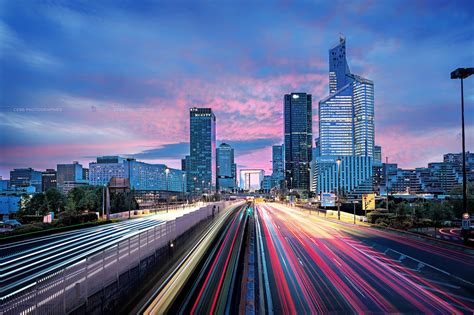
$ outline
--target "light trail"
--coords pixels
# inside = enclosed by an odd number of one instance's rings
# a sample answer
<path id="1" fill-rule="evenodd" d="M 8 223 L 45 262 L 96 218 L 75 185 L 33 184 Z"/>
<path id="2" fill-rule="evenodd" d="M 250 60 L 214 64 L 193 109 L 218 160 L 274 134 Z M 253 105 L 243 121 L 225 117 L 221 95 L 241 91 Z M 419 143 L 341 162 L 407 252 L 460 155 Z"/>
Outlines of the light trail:
<path id="1" fill-rule="evenodd" d="M 428 268 L 437 275 L 436 267 L 426 264 L 414 258 L 408 258 L 418 269 L 408 268 L 403 262 L 393 258 L 362 242 L 361 238 L 368 241 L 393 244 L 406 251 L 417 251 L 429 261 L 435 257 L 451 264 L 462 263 L 472 270 L 474 266 L 473 256 L 466 253 L 398 235 L 394 233 L 321 219 L 316 216 L 310 216 L 298 210 L 276 204 L 262 204 L 257 207 L 258 218 L 263 231 L 266 257 L 271 267 L 272 292 L 275 312 L 288 313 L 328 313 L 332 312 L 345 313 L 397 313 L 401 312 L 446 313 L 454 314 L 473 311 L 473 304 L 469 298 L 472 287 L 462 293 L 468 295 L 463 297 L 447 291 L 454 290 L 460 286 L 442 287 L 442 281 L 431 281 L 420 273 L 419 268 Z"/>

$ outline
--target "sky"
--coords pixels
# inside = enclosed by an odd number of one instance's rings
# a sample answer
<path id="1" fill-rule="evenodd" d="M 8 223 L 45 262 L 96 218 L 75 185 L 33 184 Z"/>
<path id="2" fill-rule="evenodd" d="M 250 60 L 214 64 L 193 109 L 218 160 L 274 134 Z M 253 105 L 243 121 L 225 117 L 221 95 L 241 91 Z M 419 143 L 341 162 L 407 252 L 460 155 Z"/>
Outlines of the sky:
<path id="1" fill-rule="evenodd" d="M 432 161 L 441 161 L 444 153 L 461 151 L 460 81 L 450 79 L 450 72 L 458 67 L 474 67 L 474 4 L 470 1 L 271 1 L 71 1 L 4 1 L 0 2 L 0 176 L 8 179 L 10 169 L 20 167 L 55 168 L 56 164 L 80 161 L 85 166 L 99 155 L 131 155 L 140 160 L 180 168 L 180 159 L 189 153 L 189 107 L 212 107 L 217 119 L 217 140 L 234 146 L 238 168 L 262 168 L 271 173 L 271 145 L 283 142 L 283 95 L 292 92 L 306 92 L 313 95 L 313 135 L 318 135 L 318 101 L 328 95 L 328 49 L 336 44 L 341 33 L 346 37 L 347 57 L 351 72 L 373 80 L 375 85 L 375 112 L 376 144 L 382 145 L 382 156 L 404 168 L 421 167 Z M 474 76 L 465 80 L 466 149 L 474 152 Z"/>

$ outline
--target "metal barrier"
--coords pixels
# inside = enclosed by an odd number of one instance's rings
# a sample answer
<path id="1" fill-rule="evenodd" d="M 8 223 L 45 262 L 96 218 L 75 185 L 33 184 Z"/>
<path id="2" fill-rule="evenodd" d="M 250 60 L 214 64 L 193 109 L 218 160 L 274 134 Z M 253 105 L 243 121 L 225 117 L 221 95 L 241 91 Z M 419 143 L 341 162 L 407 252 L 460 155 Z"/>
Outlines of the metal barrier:
<path id="1" fill-rule="evenodd" d="M 107 247 L 61 270 L 53 272 L 37 280 L 36 283 L 15 293 L 1 299 L 0 314 L 64 314 L 70 312 L 82 304 L 87 304 L 89 297 L 114 283 L 119 283 L 119 276 L 137 267 L 139 272 L 142 261 L 151 256 L 157 251 L 170 245 L 176 238 L 201 221 L 213 215 L 212 209 L 214 205 L 224 209 L 234 202 L 227 201 L 209 204 L 175 219 L 136 233 L 119 240 Z"/>

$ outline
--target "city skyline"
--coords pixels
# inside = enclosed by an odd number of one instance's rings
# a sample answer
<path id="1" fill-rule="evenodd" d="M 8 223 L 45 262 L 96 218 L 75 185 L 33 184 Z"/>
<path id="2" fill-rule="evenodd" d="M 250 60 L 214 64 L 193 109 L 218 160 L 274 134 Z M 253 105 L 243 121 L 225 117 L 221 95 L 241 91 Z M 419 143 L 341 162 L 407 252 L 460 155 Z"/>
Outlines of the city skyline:
<path id="1" fill-rule="evenodd" d="M 297 15 L 294 8 L 284 6 L 288 20 L 279 21 L 278 8 L 259 6 L 249 12 L 250 26 L 242 25 L 230 12 L 241 12 L 239 6 L 190 6 L 173 20 L 165 18 L 163 13 L 175 10 L 171 4 L 161 6 L 124 4 L 115 6 L 85 4 L 69 5 L 26 5 L 11 2 L 3 4 L 0 38 L 3 45 L 4 75 L 10 79 L 2 84 L 0 139 L 0 175 L 7 179 L 11 169 L 25 167 L 45 169 L 76 160 L 85 165 L 99 155 L 130 155 L 147 162 L 158 162 L 179 168 L 180 161 L 188 152 L 189 142 L 188 109 L 195 106 L 212 108 L 218 120 L 217 143 L 225 142 L 234 147 L 238 168 L 263 168 L 270 174 L 272 145 L 281 144 L 283 139 L 282 95 L 292 92 L 307 92 L 317 101 L 326 96 L 329 84 L 327 76 L 327 51 L 337 42 L 340 31 L 347 37 L 351 71 L 375 81 L 376 144 L 382 146 L 384 157 L 404 168 L 413 168 L 442 159 L 443 153 L 460 152 L 460 108 L 459 82 L 449 79 L 449 72 L 456 67 L 472 65 L 473 25 L 468 23 L 473 10 L 468 2 L 435 6 L 419 3 L 401 2 L 394 4 L 399 10 L 360 3 L 350 6 L 319 4 L 317 9 L 301 3 L 313 15 Z M 473 84 L 465 82 L 467 150 L 473 151 L 474 118 L 472 113 L 474 94 Z M 204 20 L 214 15 L 224 31 L 215 30 Z M 379 16 L 397 17 L 399 22 L 394 26 L 384 25 Z M 318 107 L 313 105 L 313 137 L 317 137 Z M 333 10 L 339 10 L 334 22 L 317 20 Z M 260 28 L 261 43 L 249 31 Z M 177 42 L 180 35 L 188 40 L 187 46 Z M 165 36 L 163 30 L 172 26 L 173 33 Z M 115 47 L 113 56 L 102 52 Z M 157 19 L 151 12 L 163 18 L 161 27 Z M 308 40 L 301 40 L 305 34 L 312 34 Z M 215 55 L 208 52 L 222 46 Z M 416 15 L 417 10 L 423 10 L 424 16 Z M 231 46 L 228 37 L 237 43 Z M 368 20 L 357 17 L 358 12 Z M 449 31 L 442 28 L 449 23 Z M 102 44 L 95 47 L 88 42 Z M 139 33 L 135 39 L 129 35 Z M 39 14 L 31 15 L 36 8 Z"/>

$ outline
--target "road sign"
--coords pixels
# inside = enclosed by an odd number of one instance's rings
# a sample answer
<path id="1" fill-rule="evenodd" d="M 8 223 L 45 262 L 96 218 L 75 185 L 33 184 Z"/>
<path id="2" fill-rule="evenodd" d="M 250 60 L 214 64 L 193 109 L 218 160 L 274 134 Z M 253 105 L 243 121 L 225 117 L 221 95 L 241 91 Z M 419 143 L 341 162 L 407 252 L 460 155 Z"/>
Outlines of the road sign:
<path id="1" fill-rule="evenodd" d="M 373 194 L 363 194 L 362 197 L 362 204 L 363 210 L 375 210 L 375 194 L 371 193 Z"/>
<path id="2" fill-rule="evenodd" d="M 324 207 L 334 207 L 336 203 L 336 198 L 335 194 L 331 193 L 322 193 L 321 196 L 321 206 Z"/>

